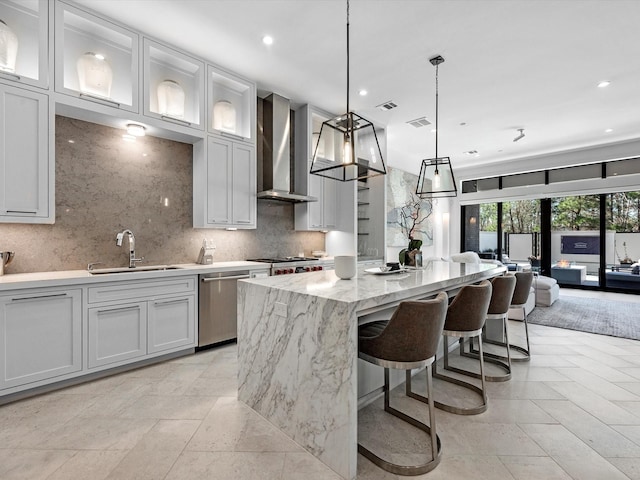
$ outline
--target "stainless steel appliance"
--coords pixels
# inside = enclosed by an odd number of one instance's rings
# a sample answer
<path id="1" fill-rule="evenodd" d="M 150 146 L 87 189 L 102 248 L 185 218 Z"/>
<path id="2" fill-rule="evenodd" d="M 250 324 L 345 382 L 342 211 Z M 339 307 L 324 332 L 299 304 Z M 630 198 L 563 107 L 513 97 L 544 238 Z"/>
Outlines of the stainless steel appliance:
<path id="1" fill-rule="evenodd" d="M 227 341 L 237 338 L 237 280 L 251 277 L 250 271 L 237 271 L 203 274 L 199 276 L 199 321 L 198 347 L 203 347 L 209 345 Z"/>
<path id="2" fill-rule="evenodd" d="M 262 262 L 271 264 L 271 275 L 278 275 L 309 272 L 323 270 L 324 268 L 319 262 L 318 258 L 296 257 L 285 257 L 281 258 L 273 258 L 253 259 L 248 261 Z"/>
<path id="3" fill-rule="evenodd" d="M 7 251 L 5 252 L 0 251 L 0 275 L 4 275 L 4 267 L 10 263 L 14 256 L 14 252 Z"/>

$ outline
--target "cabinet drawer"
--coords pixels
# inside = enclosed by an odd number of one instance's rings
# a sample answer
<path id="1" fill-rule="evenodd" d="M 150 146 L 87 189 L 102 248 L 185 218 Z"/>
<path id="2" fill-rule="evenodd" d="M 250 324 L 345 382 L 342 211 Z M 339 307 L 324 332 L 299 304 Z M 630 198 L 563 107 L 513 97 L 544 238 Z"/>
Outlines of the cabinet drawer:
<path id="1" fill-rule="evenodd" d="M 194 293 L 196 286 L 196 276 L 180 277 L 151 281 L 128 282 L 108 283 L 88 288 L 88 302 L 92 304 L 96 303 L 117 301 L 121 300 L 140 299 L 144 297 L 151 297 L 170 294 Z"/>

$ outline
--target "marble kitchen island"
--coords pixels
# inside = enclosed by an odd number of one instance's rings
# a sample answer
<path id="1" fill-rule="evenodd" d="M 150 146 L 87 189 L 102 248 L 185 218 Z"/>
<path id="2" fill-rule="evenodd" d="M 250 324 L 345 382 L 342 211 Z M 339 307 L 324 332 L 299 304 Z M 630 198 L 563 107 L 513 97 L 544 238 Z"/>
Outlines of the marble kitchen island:
<path id="1" fill-rule="evenodd" d="M 265 418 L 347 480 L 355 479 L 357 466 L 357 422 L 358 400 L 357 326 L 378 315 L 388 313 L 402 300 L 427 298 L 441 291 L 453 292 L 462 286 L 501 274 L 506 267 L 491 264 L 465 264 L 436 261 L 419 270 L 383 275 L 372 275 L 359 268 L 357 276 L 349 280 L 340 280 L 332 270 L 238 281 L 238 398 Z"/>

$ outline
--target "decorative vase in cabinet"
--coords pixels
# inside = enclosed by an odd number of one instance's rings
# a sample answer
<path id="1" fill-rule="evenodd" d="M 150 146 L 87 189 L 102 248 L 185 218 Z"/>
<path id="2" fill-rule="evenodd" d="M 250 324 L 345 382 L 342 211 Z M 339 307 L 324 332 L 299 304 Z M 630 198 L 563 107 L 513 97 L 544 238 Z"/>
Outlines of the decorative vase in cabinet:
<path id="1" fill-rule="evenodd" d="M 157 90 L 158 102 L 158 110 L 161 115 L 179 119 L 183 119 L 185 110 L 185 91 L 179 83 L 173 80 L 166 79 L 159 83 Z"/>
<path id="2" fill-rule="evenodd" d="M 80 56 L 77 62 L 77 67 L 80 90 L 83 93 L 106 98 L 110 98 L 113 77 L 113 73 L 111 67 L 106 59 L 103 55 L 91 52 L 87 52 Z"/>

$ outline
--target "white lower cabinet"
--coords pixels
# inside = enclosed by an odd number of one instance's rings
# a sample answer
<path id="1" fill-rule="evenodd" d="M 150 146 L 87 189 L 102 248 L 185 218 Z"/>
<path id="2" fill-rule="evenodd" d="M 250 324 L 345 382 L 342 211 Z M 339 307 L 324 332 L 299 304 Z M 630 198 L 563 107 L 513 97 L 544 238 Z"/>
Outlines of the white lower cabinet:
<path id="1" fill-rule="evenodd" d="M 177 351 L 182 348 L 195 347 L 195 318 L 196 276 L 188 276 L 164 280 L 110 283 L 88 288 L 88 368 L 106 368 L 128 363 L 166 352 Z"/>
<path id="2" fill-rule="evenodd" d="M 195 297 L 191 295 L 174 298 L 168 298 L 149 302 L 148 309 L 148 340 L 147 347 L 148 353 L 154 353 L 182 346 L 195 344 L 195 324 L 193 320 L 195 316 Z"/>
<path id="3" fill-rule="evenodd" d="M 0 297 L 0 390 L 50 379 L 82 370 L 82 289 L 63 290 L 59 289 L 35 289 Z"/>
<path id="4" fill-rule="evenodd" d="M 147 319 L 147 302 L 139 302 L 137 303 L 90 308 L 88 316 L 88 367 L 93 368 L 132 359 L 146 355 Z"/>

